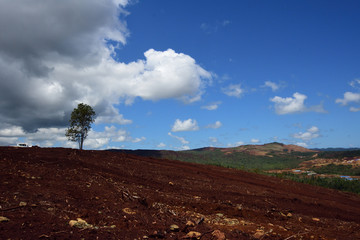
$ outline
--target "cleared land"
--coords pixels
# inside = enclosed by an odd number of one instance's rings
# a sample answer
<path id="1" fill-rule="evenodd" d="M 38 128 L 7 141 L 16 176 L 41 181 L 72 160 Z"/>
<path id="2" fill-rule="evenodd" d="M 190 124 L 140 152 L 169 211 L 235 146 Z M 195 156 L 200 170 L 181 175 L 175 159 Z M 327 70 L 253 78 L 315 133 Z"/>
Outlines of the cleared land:
<path id="1" fill-rule="evenodd" d="M 360 195 L 341 192 L 233 169 L 131 155 L 117 152 L 99 151 L 84 151 L 56 148 L 22 148 L 0 147 L 0 154 L 0 235 L 2 239 L 176 239 L 190 239 L 198 233 L 200 239 L 254 239 L 360 239 Z M 80 218 L 84 221 L 70 221 Z"/>

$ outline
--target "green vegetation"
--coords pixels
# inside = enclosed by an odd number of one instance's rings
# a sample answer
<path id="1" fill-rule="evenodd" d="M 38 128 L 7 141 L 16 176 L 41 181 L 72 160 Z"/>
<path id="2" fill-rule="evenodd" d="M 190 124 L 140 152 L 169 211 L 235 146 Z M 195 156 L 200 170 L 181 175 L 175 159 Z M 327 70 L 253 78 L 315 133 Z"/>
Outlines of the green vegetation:
<path id="1" fill-rule="evenodd" d="M 350 165 L 342 165 L 331 164 L 323 166 L 310 169 L 316 172 L 316 173 L 323 174 L 334 174 L 343 175 L 356 176 L 360 176 L 360 167 L 353 167 Z"/>
<path id="2" fill-rule="evenodd" d="M 296 168 L 301 162 L 312 159 L 313 153 L 304 153 L 294 152 L 285 154 L 273 151 L 268 154 L 264 156 L 259 156 L 251 155 L 245 152 L 233 152 L 228 154 L 224 153 L 221 149 L 214 149 L 212 150 L 194 150 L 178 152 L 166 151 L 162 152 L 162 158 L 164 158 L 196 163 L 213 165 L 232 168 L 241 169 L 251 169 L 268 170 L 277 169 Z"/>
<path id="3" fill-rule="evenodd" d="M 230 168 L 240 169 L 261 174 L 268 174 L 263 171 L 271 170 L 294 169 L 298 168 L 300 163 L 317 158 L 338 159 L 342 160 L 347 158 L 350 159 L 358 158 L 360 155 L 360 150 L 345 151 L 317 152 L 306 151 L 301 149 L 297 152 L 283 144 L 279 143 L 271 143 L 263 145 L 249 145 L 232 148 L 206 148 L 184 151 L 167 151 L 143 150 L 127 151 L 130 153 L 143 156 L 177 160 L 202 164 L 213 165 Z M 354 180 L 351 181 L 339 178 L 325 178 L 317 176 L 310 176 L 303 174 L 281 173 L 283 174 L 269 174 L 271 175 L 295 181 L 339 190 L 352 192 L 360 194 L 360 181 Z M 332 164 L 324 166 L 308 169 L 320 174 L 331 174 L 355 176 L 360 176 L 360 167 L 353 167 L 349 165 L 339 165 Z"/>
<path id="4" fill-rule="evenodd" d="M 330 159 L 331 158 L 340 159 L 347 158 L 351 158 L 355 157 L 360 156 L 360 150 L 353 150 L 349 151 L 330 151 L 320 152 L 318 155 L 319 158 L 326 158 Z"/>
<path id="5" fill-rule="evenodd" d="M 74 108 L 71 114 L 71 117 L 69 121 L 70 127 L 66 130 L 65 134 L 67 138 L 71 141 L 78 142 L 79 146 L 79 149 L 82 150 L 83 148 L 83 143 L 87 136 L 91 128 L 91 124 L 95 121 L 95 118 L 96 114 L 92 107 L 86 104 L 81 103 L 76 107 L 78 108 Z"/>
<path id="6" fill-rule="evenodd" d="M 312 176 L 310 177 L 306 175 L 302 174 L 301 175 L 297 174 L 287 173 L 283 173 L 279 174 L 266 174 L 269 175 L 275 176 L 277 177 L 287 179 L 298 182 L 314 185 L 329 188 L 338 190 L 343 191 L 352 192 L 358 194 L 360 194 L 360 181 L 356 180 L 351 181 L 335 177 L 336 178 L 325 178 L 316 176 Z"/>

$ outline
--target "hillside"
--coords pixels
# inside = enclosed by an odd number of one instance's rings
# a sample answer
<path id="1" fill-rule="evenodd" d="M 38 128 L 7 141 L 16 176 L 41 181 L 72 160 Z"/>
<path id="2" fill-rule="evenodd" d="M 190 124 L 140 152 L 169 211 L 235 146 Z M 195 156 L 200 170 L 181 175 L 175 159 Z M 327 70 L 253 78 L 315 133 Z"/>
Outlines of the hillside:
<path id="1" fill-rule="evenodd" d="M 0 176 L 0 236 L 5 239 L 201 239 L 360 239 L 360 196 L 256 174 L 232 169 L 175 161 L 136 156 L 123 153 L 106 151 L 84 151 L 56 148 L 22 148 L 0 147 L 0 167 L 2 172 Z"/>
<path id="2" fill-rule="evenodd" d="M 113 151 L 118 151 L 142 156 L 176 160 L 221 166 L 242 169 L 252 169 L 267 170 L 291 168 L 295 168 L 299 166 L 299 164 L 307 160 L 311 160 L 318 152 L 294 145 L 287 145 L 277 142 L 261 145 L 246 145 L 230 148 L 218 148 L 210 147 L 191 150 L 181 151 L 157 150 L 110 150 Z"/>

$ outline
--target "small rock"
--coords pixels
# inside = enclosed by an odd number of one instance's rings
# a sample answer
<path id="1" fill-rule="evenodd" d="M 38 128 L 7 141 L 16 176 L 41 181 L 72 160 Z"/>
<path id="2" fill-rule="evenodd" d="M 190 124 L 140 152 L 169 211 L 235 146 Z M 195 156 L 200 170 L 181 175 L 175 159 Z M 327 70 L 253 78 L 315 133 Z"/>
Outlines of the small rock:
<path id="1" fill-rule="evenodd" d="M 312 218 L 313 221 L 319 222 L 321 220 L 318 218 Z"/>
<path id="2" fill-rule="evenodd" d="M 196 224 L 191 221 L 187 221 L 186 225 L 187 227 L 191 227 L 196 226 L 194 225 Z"/>
<path id="3" fill-rule="evenodd" d="M 212 232 L 212 236 L 213 236 L 215 240 L 225 240 L 225 234 L 219 230 L 215 230 Z"/>
<path id="4" fill-rule="evenodd" d="M 186 234 L 186 238 L 200 238 L 202 234 L 198 232 L 194 231 L 190 231 L 190 232 Z"/>
<path id="5" fill-rule="evenodd" d="M 289 217 L 289 218 L 293 216 L 290 212 L 289 214 L 288 212 L 287 217 Z"/>
<path id="6" fill-rule="evenodd" d="M 132 215 L 133 215 L 137 213 L 129 208 L 124 208 L 122 211 L 127 214 Z"/>
<path id="7" fill-rule="evenodd" d="M 260 230 L 256 230 L 258 231 L 252 236 L 257 239 L 258 239 L 262 238 L 265 234 L 264 231 Z"/>
<path id="8" fill-rule="evenodd" d="M 221 213 L 219 213 L 215 214 L 219 217 L 223 217 L 225 215 Z"/>
<path id="9" fill-rule="evenodd" d="M 169 184 L 171 186 L 175 185 L 174 184 L 174 183 L 170 181 Z"/>
<path id="10" fill-rule="evenodd" d="M 80 218 L 77 218 L 77 220 L 70 220 L 69 223 L 70 226 L 73 227 L 84 229 L 89 228 L 93 228 L 93 225 L 89 224 L 84 220 Z"/>
<path id="11" fill-rule="evenodd" d="M 27 203 L 25 202 L 20 202 L 19 205 L 21 207 L 27 206 Z"/>
<path id="12" fill-rule="evenodd" d="M 9 218 L 2 216 L 0 216 L 0 222 L 8 222 L 11 220 Z"/>
<path id="13" fill-rule="evenodd" d="M 179 231 L 179 226 L 175 224 L 173 224 L 170 226 L 170 230 L 175 232 Z"/>
<path id="14" fill-rule="evenodd" d="M 199 196 L 194 196 L 195 201 L 196 200 L 200 200 L 202 198 Z"/>

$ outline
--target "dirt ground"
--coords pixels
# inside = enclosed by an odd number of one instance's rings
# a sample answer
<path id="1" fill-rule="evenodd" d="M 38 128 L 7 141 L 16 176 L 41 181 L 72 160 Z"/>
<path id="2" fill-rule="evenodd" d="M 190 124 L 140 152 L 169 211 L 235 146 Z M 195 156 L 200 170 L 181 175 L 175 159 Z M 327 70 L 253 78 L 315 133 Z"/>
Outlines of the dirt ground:
<path id="1" fill-rule="evenodd" d="M 236 170 L 167 160 L 161 160 L 105 151 L 83 151 L 59 148 L 28 148 L 0 147 L 0 239 L 197 239 L 360 239 L 360 196 L 274 178 Z"/>

